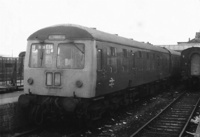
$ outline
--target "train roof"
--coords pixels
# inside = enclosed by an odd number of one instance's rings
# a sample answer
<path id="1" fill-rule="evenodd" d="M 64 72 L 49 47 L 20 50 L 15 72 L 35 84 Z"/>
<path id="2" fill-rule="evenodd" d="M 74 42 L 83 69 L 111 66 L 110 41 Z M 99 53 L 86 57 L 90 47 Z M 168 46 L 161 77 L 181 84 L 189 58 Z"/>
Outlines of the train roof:
<path id="1" fill-rule="evenodd" d="M 173 55 L 181 56 L 180 55 L 182 54 L 180 52 L 169 49 L 165 48 L 166 49 Z"/>
<path id="2" fill-rule="evenodd" d="M 104 41 L 113 43 L 120 44 L 124 45 L 138 48 L 151 50 L 161 52 L 167 53 L 169 52 L 165 49 L 141 42 L 140 42 L 130 39 L 118 36 L 114 34 L 111 34 L 97 30 L 93 28 L 89 28 L 77 25 L 67 24 L 63 24 L 65 25 L 58 25 L 45 28 L 39 30 L 29 36 L 27 40 L 39 40 L 43 41 L 47 39 L 48 39 L 49 35 L 65 35 L 65 38 L 68 39 L 90 39 L 100 41 Z"/>
<path id="3" fill-rule="evenodd" d="M 186 52 L 192 50 L 200 49 L 200 47 L 190 47 L 188 48 L 187 48 L 183 50 L 182 51 L 182 52 Z"/>
<path id="4" fill-rule="evenodd" d="M 191 47 L 186 49 L 185 49 L 181 51 L 181 55 L 189 55 L 195 53 L 199 53 L 200 51 L 200 47 Z"/>
<path id="5" fill-rule="evenodd" d="M 25 55 L 25 51 L 21 52 L 20 52 L 18 56 L 20 57 L 24 57 Z"/>

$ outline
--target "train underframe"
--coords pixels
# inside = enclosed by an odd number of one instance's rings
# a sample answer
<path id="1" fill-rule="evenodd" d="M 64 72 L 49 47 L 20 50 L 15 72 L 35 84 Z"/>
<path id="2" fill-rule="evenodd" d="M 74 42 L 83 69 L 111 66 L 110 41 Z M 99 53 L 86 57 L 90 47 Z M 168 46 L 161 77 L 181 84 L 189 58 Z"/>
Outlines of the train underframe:
<path id="1" fill-rule="evenodd" d="M 187 88 L 194 90 L 200 89 L 200 77 L 198 76 L 191 76 L 191 77 L 186 79 L 185 82 L 185 86 L 186 84 Z"/>
<path id="2" fill-rule="evenodd" d="M 134 87 L 129 87 L 123 90 L 103 96 L 98 97 L 89 99 L 75 97 L 71 98 L 63 97 L 41 96 L 30 94 L 21 95 L 19 98 L 19 104 L 24 111 L 25 109 L 25 115 L 28 116 L 29 121 L 33 122 L 38 125 L 41 124 L 46 121 L 56 121 L 64 119 L 69 116 L 76 117 L 76 119 L 83 119 L 87 121 L 100 119 L 105 112 L 112 114 L 122 106 L 126 106 L 132 104 L 133 104 L 136 99 L 151 95 L 152 95 L 170 87 L 170 80 L 161 80 L 163 81 L 158 81 L 140 86 Z"/>

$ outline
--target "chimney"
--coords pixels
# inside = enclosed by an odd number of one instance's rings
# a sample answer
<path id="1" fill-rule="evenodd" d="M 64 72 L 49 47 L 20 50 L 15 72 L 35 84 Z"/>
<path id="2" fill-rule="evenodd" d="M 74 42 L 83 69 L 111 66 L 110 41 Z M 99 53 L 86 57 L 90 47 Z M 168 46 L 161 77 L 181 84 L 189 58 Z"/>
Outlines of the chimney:
<path id="1" fill-rule="evenodd" d="M 196 36 L 195 37 L 196 39 L 200 39 L 200 32 L 196 32 Z"/>

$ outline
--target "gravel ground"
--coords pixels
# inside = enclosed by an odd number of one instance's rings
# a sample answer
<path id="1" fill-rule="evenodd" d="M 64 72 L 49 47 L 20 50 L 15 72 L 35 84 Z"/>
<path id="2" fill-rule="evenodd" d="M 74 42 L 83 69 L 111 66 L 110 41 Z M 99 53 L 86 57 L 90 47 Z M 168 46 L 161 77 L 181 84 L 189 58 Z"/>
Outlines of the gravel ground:
<path id="1" fill-rule="evenodd" d="M 83 133 L 79 136 L 88 137 L 98 137 L 102 136 L 107 137 L 105 136 L 112 137 L 129 137 L 132 133 L 138 129 L 157 114 L 175 98 L 180 94 L 182 90 L 180 89 L 176 89 L 178 90 L 173 90 L 164 92 L 156 96 L 154 96 L 140 100 L 138 100 L 132 105 L 117 112 L 115 116 L 109 117 L 103 119 L 104 122 L 100 121 L 98 126 L 98 120 L 96 123 L 93 129 L 89 129 L 84 133 Z"/>
<path id="2" fill-rule="evenodd" d="M 195 133 L 198 125 L 200 121 L 200 106 L 198 106 L 193 116 L 192 117 L 192 118 L 189 123 L 186 129 L 186 132 L 188 133 L 183 134 L 183 137 L 194 137 L 194 134 L 192 133 Z"/>
<path id="3" fill-rule="evenodd" d="M 83 132 L 78 135 L 76 135 L 76 137 L 80 136 L 81 137 L 130 137 L 130 135 L 136 131 L 148 121 L 158 114 L 160 112 L 171 102 L 183 92 L 185 90 L 182 88 L 179 89 L 162 92 L 159 95 L 141 99 L 142 100 L 136 100 L 134 104 L 127 107 L 119 110 L 112 116 L 106 116 L 98 121 L 95 121 L 92 128 L 86 128 Z M 44 132 L 44 134 L 36 135 L 39 137 L 55 136 L 58 137 L 68 137 L 65 133 L 61 133 L 56 132 L 52 131 Z M 196 129 L 197 125 L 190 122 L 191 123 L 187 131 L 194 133 Z M 199 116 L 200 112 L 200 108 L 199 106 L 199 111 L 195 113 L 194 117 Z M 193 136 L 188 134 L 184 137 L 191 137 Z M 30 136 L 32 137 L 36 137 L 36 136 Z"/>
<path id="4" fill-rule="evenodd" d="M 150 96 L 152 97 L 145 98 L 138 100 L 135 101 L 133 105 L 119 109 L 113 116 L 106 116 L 98 121 L 95 121 L 92 128 L 88 128 L 78 135 L 78 136 L 85 137 L 128 137 L 135 131 L 156 115 L 165 107 L 175 98 L 181 94 L 183 90 L 181 87 L 180 89 L 174 90 L 166 91 L 155 96 Z M 32 135 L 31 137 L 42 137 L 51 136 L 62 137 L 66 137 L 68 136 L 64 134 L 66 133 L 59 133 L 55 131 L 52 130 L 47 133 L 47 132 L 42 133 L 44 134 L 36 135 Z M 190 131 L 195 131 L 191 129 Z"/>

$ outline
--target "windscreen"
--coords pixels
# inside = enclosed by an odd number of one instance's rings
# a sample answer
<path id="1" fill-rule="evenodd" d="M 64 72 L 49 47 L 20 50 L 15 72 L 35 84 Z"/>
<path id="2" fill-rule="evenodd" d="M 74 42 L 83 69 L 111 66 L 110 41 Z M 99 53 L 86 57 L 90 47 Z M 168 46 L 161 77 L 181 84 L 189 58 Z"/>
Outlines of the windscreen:
<path id="1" fill-rule="evenodd" d="M 57 62 L 57 66 L 58 68 L 73 69 L 83 69 L 84 67 L 85 58 L 84 60 L 85 55 L 84 57 L 85 51 L 85 45 L 81 43 L 63 43 L 58 45 L 58 51 Z"/>
<path id="2" fill-rule="evenodd" d="M 31 45 L 30 60 L 29 66 L 35 68 L 50 67 L 52 67 L 53 63 L 53 44 L 44 44 L 36 43 L 38 44 L 33 44 Z"/>

